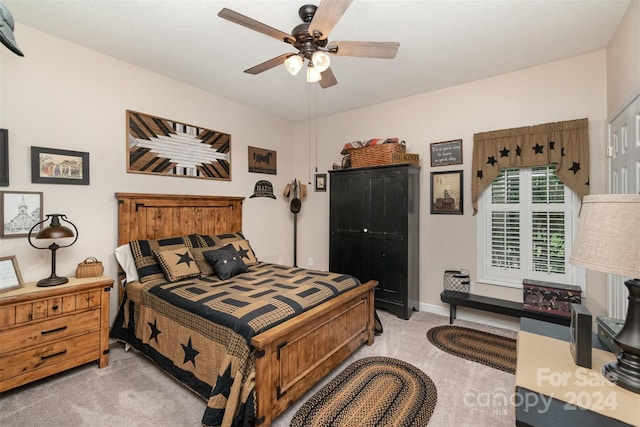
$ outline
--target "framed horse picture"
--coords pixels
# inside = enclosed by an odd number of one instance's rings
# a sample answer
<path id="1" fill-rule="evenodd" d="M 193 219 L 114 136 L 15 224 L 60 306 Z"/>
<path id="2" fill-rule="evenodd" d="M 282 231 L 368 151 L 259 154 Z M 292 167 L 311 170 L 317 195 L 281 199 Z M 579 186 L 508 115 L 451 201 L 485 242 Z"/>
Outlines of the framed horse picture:
<path id="1" fill-rule="evenodd" d="M 277 151 L 248 146 L 248 170 L 249 172 L 270 174 L 277 175 Z"/>

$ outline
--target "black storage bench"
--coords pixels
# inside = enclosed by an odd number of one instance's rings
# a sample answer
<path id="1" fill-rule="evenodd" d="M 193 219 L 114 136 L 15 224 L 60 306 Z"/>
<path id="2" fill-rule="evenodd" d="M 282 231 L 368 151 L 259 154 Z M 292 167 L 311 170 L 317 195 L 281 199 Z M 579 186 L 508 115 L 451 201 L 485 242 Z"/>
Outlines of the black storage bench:
<path id="1" fill-rule="evenodd" d="M 440 295 L 441 301 L 450 304 L 450 325 L 456 318 L 456 314 L 457 306 L 461 306 L 495 313 L 519 318 L 524 317 L 548 322 L 566 326 L 570 326 L 570 317 L 540 311 L 528 310 L 523 308 L 523 303 L 476 295 L 453 291 L 445 290 Z"/>

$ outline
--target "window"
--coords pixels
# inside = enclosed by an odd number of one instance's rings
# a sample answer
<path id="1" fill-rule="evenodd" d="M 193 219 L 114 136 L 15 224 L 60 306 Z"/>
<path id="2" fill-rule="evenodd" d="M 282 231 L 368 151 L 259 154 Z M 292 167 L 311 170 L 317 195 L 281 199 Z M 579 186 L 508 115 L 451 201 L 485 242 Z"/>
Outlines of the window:
<path id="1" fill-rule="evenodd" d="M 521 287 L 523 278 L 569 284 L 575 284 L 575 268 L 568 263 L 573 235 L 574 225 L 577 221 L 578 201 L 574 193 L 556 177 L 556 165 L 524 168 L 505 168 L 479 198 L 478 225 L 478 264 L 479 280 L 483 282 L 517 287 Z"/>

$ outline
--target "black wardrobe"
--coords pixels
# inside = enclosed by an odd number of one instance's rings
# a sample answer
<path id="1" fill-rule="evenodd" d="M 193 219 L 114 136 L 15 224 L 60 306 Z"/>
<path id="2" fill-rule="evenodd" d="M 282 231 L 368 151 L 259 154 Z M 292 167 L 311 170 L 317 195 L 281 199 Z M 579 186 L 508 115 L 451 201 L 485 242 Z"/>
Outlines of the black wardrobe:
<path id="1" fill-rule="evenodd" d="M 330 171 L 330 252 L 329 271 L 351 274 L 363 282 L 373 279 L 379 282 L 375 290 L 376 307 L 389 311 L 404 319 L 409 319 L 413 310 L 418 311 L 419 287 L 419 166 L 405 164 Z"/>

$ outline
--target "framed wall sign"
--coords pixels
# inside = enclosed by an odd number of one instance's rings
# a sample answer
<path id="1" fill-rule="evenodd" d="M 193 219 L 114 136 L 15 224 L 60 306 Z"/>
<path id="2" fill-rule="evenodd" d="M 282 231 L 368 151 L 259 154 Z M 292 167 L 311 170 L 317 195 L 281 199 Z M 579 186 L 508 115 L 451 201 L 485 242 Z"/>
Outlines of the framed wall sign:
<path id="1" fill-rule="evenodd" d="M 431 172 L 431 214 L 463 214 L 463 170 L 455 170 L 457 171 L 437 172 Z"/>
<path id="2" fill-rule="evenodd" d="M 61 184 L 84 185 L 89 185 L 89 153 L 75 151 L 31 146 L 31 163 L 32 183 Z"/>
<path id="3" fill-rule="evenodd" d="M 9 186 L 9 169 L 8 146 L 8 129 L 0 129 L 0 186 Z"/>
<path id="4" fill-rule="evenodd" d="M 462 138 L 457 140 L 453 140 L 435 143 L 430 144 L 431 160 L 431 167 L 449 165 L 462 164 Z"/>
<path id="5" fill-rule="evenodd" d="M 248 170 L 249 172 L 270 174 L 277 175 L 277 151 L 248 146 Z"/>
<path id="6" fill-rule="evenodd" d="M 5 191 L 0 193 L 0 216 L 3 226 L 0 230 L 0 236 L 5 238 L 10 237 L 26 237 L 32 227 L 43 219 L 43 192 L 21 192 Z M 35 230 L 39 232 L 39 228 Z"/>
<path id="7" fill-rule="evenodd" d="M 15 255 L 0 257 L 0 293 L 19 288 L 23 286 L 23 281 Z"/>

